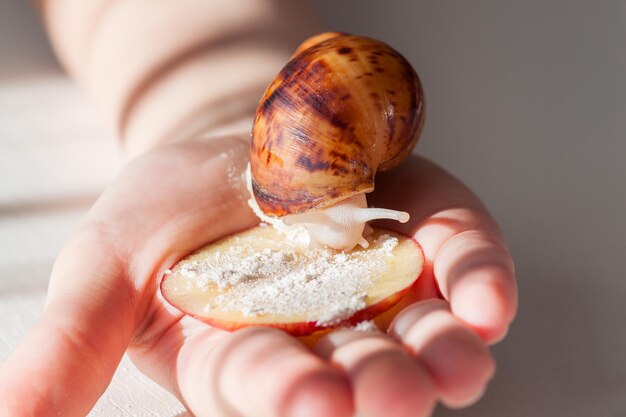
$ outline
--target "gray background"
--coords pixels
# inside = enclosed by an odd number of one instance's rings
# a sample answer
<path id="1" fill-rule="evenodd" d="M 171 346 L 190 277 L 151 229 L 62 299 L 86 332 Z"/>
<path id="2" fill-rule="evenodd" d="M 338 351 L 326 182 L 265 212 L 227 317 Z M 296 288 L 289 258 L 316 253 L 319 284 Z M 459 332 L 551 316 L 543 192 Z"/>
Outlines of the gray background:
<path id="1" fill-rule="evenodd" d="M 610 1 L 388 1 L 325 1 L 317 2 L 325 28 L 369 35 L 387 41 L 407 56 L 419 71 L 427 94 L 427 123 L 417 151 L 439 162 L 470 185 L 487 203 L 508 237 L 517 266 L 521 309 L 507 339 L 493 348 L 500 368 L 485 398 L 469 410 L 455 411 L 439 409 L 436 416 L 526 417 L 531 416 L 626 416 L 626 278 L 624 273 L 626 185 L 626 2 Z M 35 18 L 23 1 L 0 0 L 0 89 L 45 72 L 59 73 Z M 2 187 L 25 173 L 18 167 L 2 169 Z M 8 130 L 1 130 L 0 145 L 9 143 Z"/>
<path id="2" fill-rule="evenodd" d="M 520 311 L 507 339 L 494 349 L 500 369 L 485 398 L 472 409 L 454 412 L 441 409 L 437 416 L 612 416 L 626 417 L 626 249 L 626 19 L 626 1 L 405 1 L 322 2 L 320 7 L 327 27 L 382 38 L 405 54 L 417 68 L 425 87 L 427 108 L 426 125 L 418 150 L 457 174 L 483 198 L 506 232 L 516 263 L 520 295 Z"/>

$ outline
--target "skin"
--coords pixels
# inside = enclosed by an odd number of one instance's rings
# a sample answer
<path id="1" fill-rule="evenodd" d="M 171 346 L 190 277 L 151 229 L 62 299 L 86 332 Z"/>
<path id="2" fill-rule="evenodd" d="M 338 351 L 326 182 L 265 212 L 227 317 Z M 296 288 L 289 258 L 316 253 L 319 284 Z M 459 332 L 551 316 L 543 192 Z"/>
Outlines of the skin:
<path id="1" fill-rule="evenodd" d="M 72 0 L 38 0 L 39 9 L 61 63 L 93 99 L 95 106 L 118 134 L 130 160 L 97 202 L 59 255 L 52 272 L 46 308 L 40 319 L 0 369 L 0 417 L 85 416 L 106 388 L 125 350 L 143 372 L 176 395 L 195 416 L 221 417 L 351 417 L 355 411 L 365 417 L 429 416 L 437 400 L 453 408 L 471 404 L 479 398 L 494 373 L 494 362 L 487 346 L 503 338 L 516 311 L 517 299 L 512 262 L 499 229 L 482 204 L 463 184 L 429 161 L 412 155 L 402 166 L 377 176 L 376 190 L 369 200 L 375 206 L 409 211 L 412 220 L 399 230 L 415 235 L 426 255 L 425 270 L 408 301 L 390 324 L 388 334 L 339 331 L 324 337 L 313 350 L 281 331 L 258 328 L 227 333 L 185 316 L 164 302 L 157 288 L 163 272 L 191 251 L 215 239 L 258 223 L 246 204 L 242 175 L 247 159 L 252 112 L 266 85 L 295 50 L 291 43 L 315 34 L 305 2 L 254 1 L 205 2 L 177 0 L 154 7 L 152 3 Z M 237 136 L 219 136 L 226 127 Z M 240 120 L 245 128 L 232 129 Z"/>
<path id="2" fill-rule="evenodd" d="M 436 165 L 415 155 L 395 170 L 377 176 L 377 190 L 370 200 L 374 205 L 406 210 L 411 214 L 411 222 L 399 229 L 414 235 L 424 248 L 426 258 L 425 271 L 412 295 L 412 300 L 394 319 L 387 334 L 341 330 L 325 336 L 312 351 L 296 339 L 278 330 L 255 328 L 227 333 L 185 316 L 164 302 L 157 288 L 162 272 L 188 253 L 209 241 L 254 225 L 257 221 L 245 203 L 242 173 L 247 159 L 248 138 L 244 135 L 183 144 L 161 146 L 128 163 L 111 186 L 100 197 L 58 257 L 53 270 L 46 308 L 39 321 L 0 369 L 0 416 L 84 416 L 104 391 L 125 351 L 142 371 L 176 395 L 194 415 L 218 417 L 305 416 L 351 417 L 355 411 L 361 416 L 429 416 L 437 400 L 453 408 L 469 405 L 481 396 L 494 373 L 494 361 L 487 346 L 503 338 L 516 311 L 516 289 L 512 262 L 498 227 L 477 198 L 464 185 Z"/>

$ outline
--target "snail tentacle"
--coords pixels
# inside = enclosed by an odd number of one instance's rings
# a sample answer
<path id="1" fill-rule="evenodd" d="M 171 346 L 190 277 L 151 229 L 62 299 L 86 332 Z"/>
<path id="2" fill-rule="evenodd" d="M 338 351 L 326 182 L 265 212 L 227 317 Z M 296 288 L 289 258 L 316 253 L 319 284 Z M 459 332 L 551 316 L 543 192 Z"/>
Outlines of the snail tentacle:
<path id="1" fill-rule="evenodd" d="M 386 219 L 393 220 L 397 221 L 401 223 L 407 223 L 410 217 L 407 212 L 381 208 L 375 208 L 367 208 L 361 209 L 357 212 L 356 217 L 359 221 L 366 222 L 379 219 Z"/>

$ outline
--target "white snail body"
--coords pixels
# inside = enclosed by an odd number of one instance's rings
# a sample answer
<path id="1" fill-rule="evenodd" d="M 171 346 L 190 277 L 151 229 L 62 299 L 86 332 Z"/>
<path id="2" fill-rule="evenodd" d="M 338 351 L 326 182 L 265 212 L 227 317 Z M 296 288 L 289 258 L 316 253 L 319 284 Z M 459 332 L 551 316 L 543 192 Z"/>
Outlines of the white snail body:
<path id="1" fill-rule="evenodd" d="M 405 223 L 409 220 L 409 214 L 405 212 L 376 208 L 368 208 L 364 192 L 360 193 L 322 209 L 298 214 L 285 215 L 282 222 L 287 225 L 302 225 L 309 231 L 311 245 L 324 245 L 337 249 L 350 250 L 358 244 L 364 248 L 368 247 L 369 243 L 364 236 L 365 226 L 368 221 L 379 219 L 390 219 Z"/>

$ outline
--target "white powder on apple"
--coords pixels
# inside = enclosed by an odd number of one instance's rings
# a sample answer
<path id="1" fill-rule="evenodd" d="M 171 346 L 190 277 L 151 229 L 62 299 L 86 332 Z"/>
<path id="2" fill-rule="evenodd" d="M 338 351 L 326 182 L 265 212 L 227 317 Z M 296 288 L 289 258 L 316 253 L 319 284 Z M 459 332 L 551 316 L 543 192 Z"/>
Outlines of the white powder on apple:
<path id="1" fill-rule="evenodd" d="M 385 257 L 392 256 L 392 251 L 399 243 L 396 237 L 389 235 L 382 235 L 371 241 L 368 251 L 354 251 L 347 253 L 325 248 L 302 248 L 296 245 L 286 248 L 276 249 L 266 248 L 260 251 L 252 250 L 243 242 L 216 253 L 207 259 L 193 261 L 183 265 L 179 273 L 194 281 L 198 289 L 217 288 L 219 294 L 205 310 L 217 309 L 224 312 L 238 311 L 250 317 L 268 314 L 284 317 L 301 316 L 320 325 L 332 325 L 341 322 L 366 306 L 366 291 L 372 284 L 372 277 L 382 273 L 385 266 Z"/>
<path id="2" fill-rule="evenodd" d="M 369 332 L 380 333 L 381 331 L 378 327 L 374 321 L 368 320 L 370 321 L 362 321 L 348 328 L 350 330 L 362 332 Z"/>

